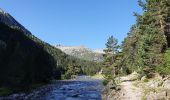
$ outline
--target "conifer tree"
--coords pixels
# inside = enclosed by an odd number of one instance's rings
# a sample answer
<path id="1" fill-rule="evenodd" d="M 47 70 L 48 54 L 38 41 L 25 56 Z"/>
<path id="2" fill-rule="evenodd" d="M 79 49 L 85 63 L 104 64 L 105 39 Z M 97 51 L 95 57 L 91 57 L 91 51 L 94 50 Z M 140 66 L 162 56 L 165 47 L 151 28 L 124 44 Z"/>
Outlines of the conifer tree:
<path id="1" fill-rule="evenodd" d="M 106 49 L 104 50 L 105 54 L 104 55 L 105 61 L 107 66 L 110 66 L 114 63 L 115 55 L 118 51 L 118 44 L 117 46 L 118 40 L 112 36 L 110 37 L 109 37 L 106 44 L 104 45 L 106 45 Z"/>

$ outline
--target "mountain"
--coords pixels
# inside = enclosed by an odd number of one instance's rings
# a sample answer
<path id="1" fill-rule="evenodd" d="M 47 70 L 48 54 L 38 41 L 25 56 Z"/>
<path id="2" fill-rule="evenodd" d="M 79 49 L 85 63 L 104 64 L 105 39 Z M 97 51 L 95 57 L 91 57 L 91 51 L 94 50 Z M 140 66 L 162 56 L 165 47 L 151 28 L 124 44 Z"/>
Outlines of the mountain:
<path id="1" fill-rule="evenodd" d="M 96 50 L 92 50 L 96 53 L 104 54 L 104 53 L 103 49 L 94 49 Z"/>
<path id="2" fill-rule="evenodd" d="M 30 32 L 23 26 L 19 23 L 9 14 L 4 11 L 0 8 L 0 22 L 5 24 L 12 28 L 20 30 L 24 32 L 24 33 L 31 34 L 31 32 Z"/>
<path id="3" fill-rule="evenodd" d="M 67 54 L 81 59 L 91 61 L 99 62 L 103 60 L 103 52 L 99 50 L 94 50 L 94 51 L 90 49 L 85 47 L 86 46 L 68 46 L 56 45 L 55 47 L 60 49 Z"/>

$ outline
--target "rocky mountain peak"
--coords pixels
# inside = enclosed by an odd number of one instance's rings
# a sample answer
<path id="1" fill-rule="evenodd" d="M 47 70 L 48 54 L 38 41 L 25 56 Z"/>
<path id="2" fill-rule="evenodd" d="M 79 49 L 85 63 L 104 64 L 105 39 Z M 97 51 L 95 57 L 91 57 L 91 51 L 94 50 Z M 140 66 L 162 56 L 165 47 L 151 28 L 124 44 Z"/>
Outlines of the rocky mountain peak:
<path id="1" fill-rule="evenodd" d="M 5 14 L 7 13 L 0 8 L 0 13 Z"/>
<path id="2" fill-rule="evenodd" d="M 101 55 L 104 53 L 102 53 L 98 51 L 99 52 L 90 49 L 84 46 L 85 45 L 75 46 L 70 46 L 56 45 L 55 47 L 61 50 L 67 54 L 73 56 L 84 59 L 85 60 L 93 61 L 97 61 L 98 62 L 103 60 L 103 56 Z"/>
<path id="3" fill-rule="evenodd" d="M 5 11 L 0 8 L 0 23 L 3 23 L 7 25 L 12 28 L 17 29 L 22 31 L 26 34 L 31 34 L 31 32 L 30 32 L 23 26 L 18 22 L 9 14 L 5 12 Z"/>

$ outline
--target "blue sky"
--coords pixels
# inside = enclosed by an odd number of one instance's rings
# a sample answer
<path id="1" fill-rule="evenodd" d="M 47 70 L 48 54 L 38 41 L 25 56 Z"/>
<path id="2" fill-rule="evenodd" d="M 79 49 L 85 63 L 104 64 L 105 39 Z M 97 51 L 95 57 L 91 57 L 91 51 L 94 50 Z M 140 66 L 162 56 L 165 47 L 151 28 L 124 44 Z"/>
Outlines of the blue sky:
<path id="1" fill-rule="evenodd" d="M 135 22 L 135 17 L 133 16 L 133 12 L 137 12 L 141 13 L 141 9 L 137 4 L 137 0 L 0 0 L 0 8 L 11 14 L 13 17 L 29 30 L 36 36 L 44 41 L 49 43 L 53 45 L 60 44 L 70 46 L 84 45 L 85 46 L 94 49 L 100 48 L 104 48 L 107 38 L 112 35 L 118 39 L 120 44 L 125 37 L 130 28 Z"/>

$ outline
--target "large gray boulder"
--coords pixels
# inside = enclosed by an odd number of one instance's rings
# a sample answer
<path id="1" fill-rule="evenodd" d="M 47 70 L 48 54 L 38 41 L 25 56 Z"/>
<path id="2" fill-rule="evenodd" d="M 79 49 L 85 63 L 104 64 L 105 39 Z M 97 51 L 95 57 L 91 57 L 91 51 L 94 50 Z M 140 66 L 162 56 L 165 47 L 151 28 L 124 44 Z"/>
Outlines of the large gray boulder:
<path id="1" fill-rule="evenodd" d="M 153 88 L 157 88 L 159 86 L 159 82 L 157 81 L 151 80 L 153 81 L 150 81 L 147 83 L 148 87 Z"/>
<path id="2" fill-rule="evenodd" d="M 160 78 L 156 78 L 156 79 L 151 80 L 147 83 L 148 87 L 152 88 L 156 88 L 162 86 L 163 82 Z"/>
<path id="3" fill-rule="evenodd" d="M 167 91 L 162 91 L 164 92 L 156 93 L 151 93 L 146 96 L 146 100 L 170 100 L 168 99 L 169 97 L 166 92 Z"/>
<path id="4" fill-rule="evenodd" d="M 120 82 L 129 81 L 133 81 L 138 80 L 140 76 L 137 72 L 133 72 L 133 73 L 129 75 L 124 77 L 120 77 Z"/>

